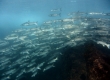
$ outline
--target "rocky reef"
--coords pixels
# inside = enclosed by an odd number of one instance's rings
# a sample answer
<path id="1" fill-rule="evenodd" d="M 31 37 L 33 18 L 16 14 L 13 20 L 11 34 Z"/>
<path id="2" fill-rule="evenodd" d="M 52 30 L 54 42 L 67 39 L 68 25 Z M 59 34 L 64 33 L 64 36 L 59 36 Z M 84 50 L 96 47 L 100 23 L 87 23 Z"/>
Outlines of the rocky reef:
<path id="1" fill-rule="evenodd" d="M 92 41 L 89 41 L 84 44 L 74 47 L 67 47 L 64 49 L 63 50 L 64 55 L 62 59 L 63 63 L 62 62 L 61 74 L 62 80 L 110 80 L 110 53 L 109 55 L 110 50 L 109 50 L 105 47 L 104 47 L 101 45 L 99 45 Z"/>

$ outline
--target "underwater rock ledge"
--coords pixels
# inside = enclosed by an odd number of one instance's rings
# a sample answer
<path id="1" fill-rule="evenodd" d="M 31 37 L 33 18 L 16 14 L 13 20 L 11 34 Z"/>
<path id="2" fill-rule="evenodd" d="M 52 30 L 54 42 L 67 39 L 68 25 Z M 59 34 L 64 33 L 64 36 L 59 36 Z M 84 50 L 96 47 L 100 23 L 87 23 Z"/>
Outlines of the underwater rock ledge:
<path id="1" fill-rule="evenodd" d="M 92 41 L 87 41 L 86 43 L 75 47 L 66 47 L 64 51 L 63 50 L 64 55 L 63 60 L 63 66 L 61 72 L 62 76 L 62 80 L 110 80 L 110 56 L 109 52 L 110 50 L 100 45 L 99 45 Z M 105 50 L 106 52 L 106 53 L 104 52 Z"/>
<path id="2" fill-rule="evenodd" d="M 105 51 L 103 49 L 99 49 L 100 45 L 96 45 L 96 44 L 92 42 L 87 44 L 86 45 L 85 50 L 86 50 L 84 55 L 85 55 L 86 64 L 87 70 L 87 80 L 110 80 L 110 57 L 108 52 L 108 54 L 103 52 Z"/>

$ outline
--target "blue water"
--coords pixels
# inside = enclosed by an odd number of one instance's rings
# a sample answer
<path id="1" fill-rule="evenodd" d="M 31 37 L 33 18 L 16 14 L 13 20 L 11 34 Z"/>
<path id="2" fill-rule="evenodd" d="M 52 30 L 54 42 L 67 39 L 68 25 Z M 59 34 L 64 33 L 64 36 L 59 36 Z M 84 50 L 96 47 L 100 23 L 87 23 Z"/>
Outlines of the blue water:
<path id="1" fill-rule="evenodd" d="M 48 15 L 52 13 L 50 10 L 52 9 L 61 8 L 62 10 L 60 19 L 62 18 L 67 18 L 70 16 L 66 15 L 71 12 L 75 12 L 79 11 L 84 12 L 110 12 L 110 1 L 108 0 L 94 0 L 96 1 L 90 0 L 44 0 L 46 1 L 42 0 L 10 0 L 12 1 L 6 0 L 0 0 L 0 37 L 3 37 L 10 33 L 11 31 L 21 27 L 20 25 L 24 22 L 29 21 L 27 20 L 34 21 L 38 21 L 39 24 L 41 24 L 45 21 L 51 20 L 54 19 L 58 19 L 60 18 L 52 18 L 48 16 Z"/>

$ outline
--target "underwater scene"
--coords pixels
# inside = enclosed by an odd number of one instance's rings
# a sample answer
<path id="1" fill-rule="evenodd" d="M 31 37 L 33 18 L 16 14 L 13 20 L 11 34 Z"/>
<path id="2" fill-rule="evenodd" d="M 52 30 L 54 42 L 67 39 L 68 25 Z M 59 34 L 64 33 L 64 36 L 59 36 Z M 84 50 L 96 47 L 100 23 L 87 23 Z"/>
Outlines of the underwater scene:
<path id="1" fill-rule="evenodd" d="M 110 80 L 110 1 L 108 0 L 94 0 L 96 1 L 88 0 L 0 0 L 0 80 Z"/>

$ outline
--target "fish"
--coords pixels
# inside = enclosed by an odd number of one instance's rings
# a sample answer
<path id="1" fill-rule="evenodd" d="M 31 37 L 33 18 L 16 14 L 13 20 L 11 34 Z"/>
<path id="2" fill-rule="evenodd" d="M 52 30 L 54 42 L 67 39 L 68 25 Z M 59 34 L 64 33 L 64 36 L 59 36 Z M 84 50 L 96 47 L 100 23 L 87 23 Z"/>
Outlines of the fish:
<path id="1" fill-rule="evenodd" d="M 87 14 L 91 15 L 105 15 L 103 13 L 99 12 L 91 12 Z"/>
<path id="2" fill-rule="evenodd" d="M 5 77 L 1 78 L 1 80 L 7 80 L 11 79 L 10 76 Z"/>
<path id="3" fill-rule="evenodd" d="M 28 64 L 27 68 L 28 67 L 31 67 L 36 64 L 35 61 L 34 63 Z"/>
<path id="4" fill-rule="evenodd" d="M 50 14 L 49 17 L 61 17 L 61 13 L 53 13 L 55 14 Z"/>
<path id="5" fill-rule="evenodd" d="M 34 74 L 30 77 L 35 77 L 37 74 L 37 72 L 33 73 Z"/>
<path id="6" fill-rule="evenodd" d="M 0 47 L 6 46 L 10 43 L 6 41 L 5 41 L 1 41 L 0 43 Z"/>
<path id="7" fill-rule="evenodd" d="M 110 44 L 108 44 L 105 42 L 101 41 L 97 41 L 97 44 L 100 44 L 107 47 L 109 50 L 110 48 Z"/>
<path id="8" fill-rule="evenodd" d="M 107 16 L 110 16 L 110 13 L 106 13 L 103 15 Z"/>
<path id="9" fill-rule="evenodd" d="M 56 9 L 52 9 L 51 11 L 53 12 L 58 11 L 62 11 L 62 9 L 60 8 Z"/>
<path id="10" fill-rule="evenodd" d="M 44 64 L 46 62 L 41 62 L 43 63 L 38 64 L 37 69 L 41 69 L 41 68 Z"/>
<path id="11" fill-rule="evenodd" d="M 55 62 L 59 59 L 57 58 L 56 58 L 52 60 L 47 63 L 48 64 L 50 64 Z"/>
<path id="12" fill-rule="evenodd" d="M 18 39 L 18 36 L 14 36 L 12 37 L 6 37 L 3 39 L 8 40 L 14 40 Z"/>
<path id="13" fill-rule="evenodd" d="M 38 22 L 33 22 L 27 21 L 29 22 L 26 22 L 20 25 L 23 26 L 37 26 L 38 24 Z"/>
<path id="14" fill-rule="evenodd" d="M 18 70 L 14 69 L 11 69 L 13 70 L 10 70 L 2 74 L 3 75 L 9 75 L 16 74 L 14 73 Z"/>
<path id="15" fill-rule="evenodd" d="M 53 65 L 50 65 L 46 66 L 43 70 L 43 72 L 53 67 L 56 67 Z"/>

